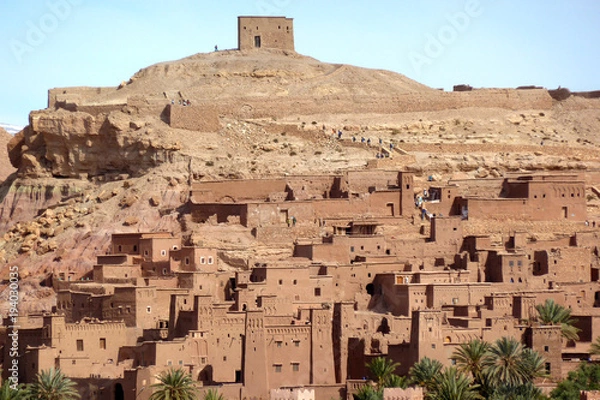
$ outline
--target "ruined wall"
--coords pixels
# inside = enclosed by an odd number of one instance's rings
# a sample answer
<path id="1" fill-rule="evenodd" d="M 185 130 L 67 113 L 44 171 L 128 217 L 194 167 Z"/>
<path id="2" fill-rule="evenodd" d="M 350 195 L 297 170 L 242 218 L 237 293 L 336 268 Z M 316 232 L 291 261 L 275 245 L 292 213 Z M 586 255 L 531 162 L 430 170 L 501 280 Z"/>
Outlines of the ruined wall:
<path id="1" fill-rule="evenodd" d="M 397 190 L 393 191 L 382 191 L 374 192 L 368 197 L 369 201 L 369 213 L 378 216 L 397 216 L 402 215 L 401 204 L 401 192 Z"/>
<path id="2" fill-rule="evenodd" d="M 248 205 L 246 204 L 191 204 L 191 208 L 190 213 L 194 222 L 199 223 L 203 223 L 208 221 L 213 217 L 217 223 L 227 223 L 230 216 L 231 217 L 237 217 L 242 225 L 247 226 L 247 218 L 246 220 Z"/>
<path id="3" fill-rule="evenodd" d="M 260 201 L 266 201 L 272 193 L 278 193 L 285 192 L 287 185 L 285 179 L 279 179 L 274 179 L 233 180 L 227 181 L 200 182 L 193 185 L 192 190 L 192 202 L 196 204 L 206 202 L 225 202 Z"/>
<path id="4" fill-rule="evenodd" d="M 315 223 L 315 212 L 313 208 L 313 203 L 309 202 L 284 202 L 280 203 L 258 203 L 248 204 L 247 213 L 247 226 L 251 227 L 274 226 L 287 227 L 289 222 L 293 216 L 296 220 L 296 225 L 307 225 Z"/>
<path id="5" fill-rule="evenodd" d="M 385 114 L 409 112 L 432 111 L 441 111 L 449 109 L 473 107 L 486 108 L 499 108 L 515 110 L 547 110 L 552 108 L 552 99 L 546 90 L 535 90 L 519 91 L 512 89 L 482 89 L 477 91 L 467 92 L 438 92 L 434 94 L 418 94 L 412 93 L 398 94 L 392 98 L 382 98 L 374 102 L 372 96 L 363 96 L 357 95 L 347 98 L 336 96 L 325 96 L 318 98 L 295 97 L 291 96 L 276 99 L 266 98 L 241 98 L 236 101 L 230 100 L 224 100 L 217 103 L 220 114 L 241 118 L 258 118 L 281 117 L 289 115 L 309 115 L 322 113 L 325 109 L 328 113 L 337 114 L 360 113 L 381 113 Z"/>
<path id="6" fill-rule="evenodd" d="M 53 108 L 57 107 L 57 103 L 70 104 L 81 104 L 86 98 L 93 98 L 97 96 L 115 91 L 117 87 L 68 87 L 64 88 L 54 88 L 48 90 L 48 108 Z"/>
<path id="7" fill-rule="evenodd" d="M 299 225 L 294 227 L 290 227 L 286 226 L 260 227 L 256 227 L 253 233 L 256 239 L 264 243 L 275 244 L 288 244 L 294 241 L 296 238 L 301 237 L 305 239 L 309 239 L 311 238 L 316 239 L 320 237 L 320 231 L 318 226 L 303 226 Z M 304 255 L 299 255 L 296 257 L 307 257 Z"/>
<path id="8" fill-rule="evenodd" d="M 294 51 L 293 19 L 282 17 L 263 17 L 243 16 L 238 18 L 238 50 L 248 50 L 262 48 L 282 49 Z"/>
<path id="9" fill-rule="evenodd" d="M 221 126 L 217 109 L 213 107 L 200 104 L 198 105 L 183 106 L 177 104 L 173 105 L 168 105 L 167 111 L 169 116 L 169 123 L 172 128 L 182 129 L 201 132 L 216 132 L 220 130 Z"/>
<path id="10" fill-rule="evenodd" d="M 370 189 L 385 190 L 391 186 L 395 187 L 398 186 L 399 176 L 399 171 L 382 171 L 378 170 L 376 171 L 348 171 L 346 174 L 346 180 L 349 192 L 360 193 L 364 193 L 369 192 Z"/>

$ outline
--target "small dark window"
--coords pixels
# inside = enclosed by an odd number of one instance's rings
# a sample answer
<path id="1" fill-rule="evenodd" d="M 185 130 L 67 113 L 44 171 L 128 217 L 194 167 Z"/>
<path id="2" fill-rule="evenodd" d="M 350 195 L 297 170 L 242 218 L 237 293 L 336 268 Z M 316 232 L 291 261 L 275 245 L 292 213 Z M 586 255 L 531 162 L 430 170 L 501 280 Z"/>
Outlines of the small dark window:
<path id="1" fill-rule="evenodd" d="M 76 345 L 77 351 L 83 351 L 84 349 L 84 344 L 82 339 L 77 339 L 76 341 Z"/>
<path id="2" fill-rule="evenodd" d="M 315 288 L 314 291 L 314 295 L 317 297 L 321 296 L 321 288 Z"/>
<path id="3" fill-rule="evenodd" d="M 254 42 L 255 48 L 260 48 L 261 46 L 261 36 L 255 36 L 254 38 Z"/>
<path id="4" fill-rule="evenodd" d="M 106 349 L 106 338 L 100 338 L 99 341 L 99 347 L 102 349 Z"/>

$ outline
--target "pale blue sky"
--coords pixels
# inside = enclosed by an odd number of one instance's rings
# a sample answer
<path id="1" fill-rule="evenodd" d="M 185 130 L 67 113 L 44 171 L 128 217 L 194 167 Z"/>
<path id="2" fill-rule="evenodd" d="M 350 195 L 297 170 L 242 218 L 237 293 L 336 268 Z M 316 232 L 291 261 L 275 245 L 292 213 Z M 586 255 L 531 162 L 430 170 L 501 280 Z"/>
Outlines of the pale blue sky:
<path id="1" fill-rule="evenodd" d="M 237 47 L 237 15 L 280 15 L 294 18 L 296 51 L 326 62 L 343 63 L 398 72 L 432 87 L 450 90 L 454 84 L 467 83 L 475 87 L 513 87 L 533 84 L 551 88 L 561 86 L 576 90 L 600 89 L 598 66 L 600 59 L 600 1 L 594 0 L 386 0 L 372 1 L 350 0 L 229 0 L 220 2 L 197 0 L 4 0 L 0 5 L 0 94 L 0 122 L 26 125 L 29 111 L 46 107 L 48 88 L 68 86 L 115 86 L 142 68 L 158 62 L 182 58 L 200 52 L 211 52 L 216 43 L 221 49 Z"/>

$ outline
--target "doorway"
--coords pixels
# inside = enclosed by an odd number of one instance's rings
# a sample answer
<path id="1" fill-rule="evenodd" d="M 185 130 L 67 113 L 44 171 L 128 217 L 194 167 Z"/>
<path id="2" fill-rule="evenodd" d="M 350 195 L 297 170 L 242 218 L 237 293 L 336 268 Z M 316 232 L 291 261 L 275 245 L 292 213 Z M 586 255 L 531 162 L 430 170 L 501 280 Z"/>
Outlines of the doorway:
<path id="1" fill-rule="evenodd" d="M 116 383 L 115 386 L 115 391 L 114 399 L 117 400 L 124 400 L 124 391 L 121 383 Z"/>

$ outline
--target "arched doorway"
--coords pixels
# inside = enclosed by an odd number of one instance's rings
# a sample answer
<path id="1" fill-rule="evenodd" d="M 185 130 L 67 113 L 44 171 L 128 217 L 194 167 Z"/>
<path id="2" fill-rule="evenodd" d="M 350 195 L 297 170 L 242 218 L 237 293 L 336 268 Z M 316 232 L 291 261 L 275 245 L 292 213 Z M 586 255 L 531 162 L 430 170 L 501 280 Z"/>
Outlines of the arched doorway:
<path id="1" fill-rule="evenodd" d="M 114 395 L 114 399 L 117 400 L 124 400 L 124 391 L 121 383 L 117 383 L 115 384 Z"/>

